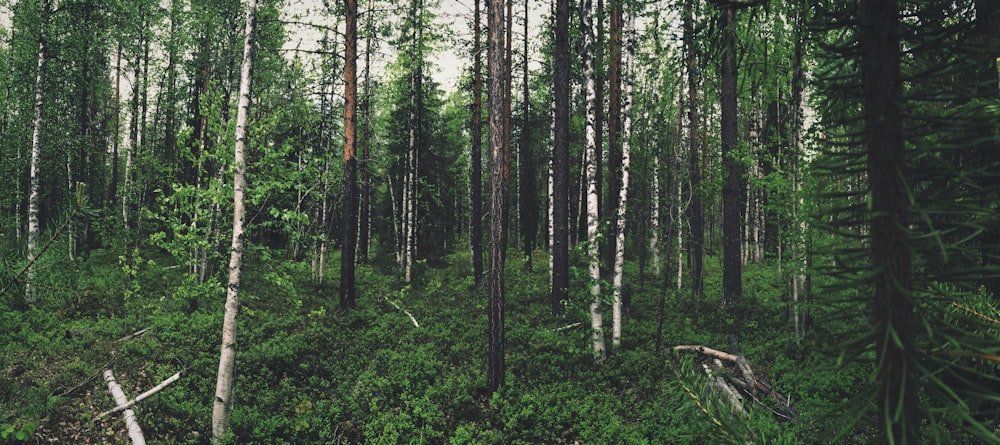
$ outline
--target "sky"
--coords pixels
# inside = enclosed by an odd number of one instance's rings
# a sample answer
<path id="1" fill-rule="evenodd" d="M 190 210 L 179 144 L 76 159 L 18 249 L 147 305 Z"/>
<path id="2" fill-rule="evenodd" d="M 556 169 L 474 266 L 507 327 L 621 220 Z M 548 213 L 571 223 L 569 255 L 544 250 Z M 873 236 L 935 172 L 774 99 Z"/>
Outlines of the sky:
<path id="1" fill-rule="evenodd" d="M 432 57 L 436 70 L 433 75 L 446 91 L 454 90 L 463 71 L 469 64 L 463 46 L 472 40 L 470 25 L 474 4 L 469 0 L 440 0 L 434 11 L 436 18 L 433 25 L 449 37 Z M 296 21 L 315 23 L 331 22 L 335 19 L 327 19 L 321 14 L 324 8 L 322 0 L 288 0 L 286 11 L 286 18 L 298 17 Z M 285 27 L 289 34 L 289 41 L 285 44 L 285 49 L 296 48 L 307 50 L 317 49 L 321 34 L 310 26 L 290 24 Z M 530 9 L 529 17 L 530 37 L 529 41 L 533 46 L 539 41 L 537 37 L 542 18 L 548 7 L 548 3 L 533 0 L 529 5 Z M 523 15 L 523 2 L 519 7 L 515 1 L 515 14 L 514 37 L 516 49 L 521 48 L 522 23 L 519 18 Z M 375 71 L 396 57 L 390 46 L 383 44 L 380 56 L 373 63 Z M 537 47 L 533 47 L 529 51 L 537 55 Z M 363 43 L 359 41 L 359 50 L 363 50 Z M 486 35 L 482 38 L 485 46 Z M 363 14 L 364 5 L 360 6 Z M 539 58 L 532 56 L 532 61 Z M 485 11 L 483 21 L 485 25 Z"/>

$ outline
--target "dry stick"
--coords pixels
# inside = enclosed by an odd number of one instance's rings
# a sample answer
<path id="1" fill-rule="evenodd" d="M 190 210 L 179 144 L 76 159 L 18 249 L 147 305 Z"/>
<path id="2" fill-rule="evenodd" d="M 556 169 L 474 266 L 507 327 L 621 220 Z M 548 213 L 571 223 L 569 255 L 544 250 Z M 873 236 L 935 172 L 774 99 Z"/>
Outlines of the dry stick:
<path id="1" fill-rule="evenodd" d="M 110 410 L 104 412 L 95 417 L 95 421 L 101 418 L 121 411 L 126 410 L 141 401 L 153 395 L 180 378 L 182 372 L 177 372 L 154 387 L 131 400 L 123 402 L 116 399 L 117 406 Z M 108 373 L 111 371 L 106 371 L 104 372 Z"/>
<path id="2" fill-rule="evenodd" d="M 685 350 L 686 351 L 694 351 L 724 360 L 734 362 L 738 362 L 739 356 L 729 353 L 698 345 L 679 345 L 672 348 L 675 351 Z"/>
<path id="3" fill-rule="evenodd" d="M 407 315 L 411 320 L 415 326 L 415 327 L 419 328 L 420 327 L 418 322 L 411 313 L 402 308 L 394 302 L 390 300 L 383 294 L 382 297 L 388 302 L 396 308 Z"/>
<path id="4" fill-rule="evenodd" d="M 130 409 L 125 409 L 123 416 L 125 420 L 129 436 L 133 445 L 145 445 L 145 440 L 141 429 L 135 417 L 134 411 Z M 108 387 L 116 403 L 120 405 L 127 403 L 127 398 L 121 388 L 117 383 L 110 369 L 104 371 L 103 375 L 108 384 Z"/>

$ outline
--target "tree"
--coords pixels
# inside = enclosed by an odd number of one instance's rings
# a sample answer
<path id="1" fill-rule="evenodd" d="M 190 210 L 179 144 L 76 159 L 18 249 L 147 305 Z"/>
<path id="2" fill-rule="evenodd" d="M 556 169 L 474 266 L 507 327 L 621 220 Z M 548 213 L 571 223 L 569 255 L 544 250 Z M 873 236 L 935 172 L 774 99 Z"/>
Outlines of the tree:
<path id="1" fill-rule="evenodd" d="M 919 427 L 920 419 L 916 404 L 918 383 L 917 364 L 913 362 L 915 320 L 913 307 L 908 295 L 911 291 L 911 258 L 906 234 L 907 212 L 902 102 L 902 79 L 900 75 L 900 52 L 899 9 L 896 0 L 865 1 L 860 8 L 861 22 L 859 40 L 861 52 L 861 73 L 868 180 L 871 188 L 870 232 L 872 269 L 875 273 L 872 315 L 877 339 L 884 339 L 884 346 L 877 348 L 879 423 L 888 440 L 904 444 L 920 443 Z"/>
<path id="2" fill-rule="evenodd" d="M 482 84 L 481 28 L 481 22 L 480 0 L 474 0 L 474 23 L 473 27 L 474 43 L 473 51 L 474 67 L 473 76 L 472 139 L 470 151 L 471 160 L 470 171 L 470 199 L 471 203 L 470 226 L 470 245 L 472 257 L 474 281 L 477 287 L 482 287 L 483 264 L 482 233 Z"/>
<path id="3" fill-rule="evenodd" d="M 358 7 L 357 0 L 345 0 L 346 31 L 345 36 L 345 135 L 344 158 L 344 207 L 342 229 L 342 243 L 340 289 L 340 306 L 350 309 L 356 305 L 355 273 L 357 244 L 358 216 L 357 160 L 355 155 L 356 141 L 357 75 L 357 19 Z"/>
<path id="4" fill-rule="evenodd" d="M 586 136 L 584 154 L 585 158 L 586 186 L 587 249 L 589 266 L 589 288 L 592 300 L 590 305 L 593 351 L 595 359 L 599 362 L 605 360 L 606 352 L 603 330 L 600 263 L 599 248 L 600 244 L 599 225 L 598 159 L 600 155 L 597 144 L 596 108 L 598 100 L 597 96 L 596 73 L 594 65 L 595 54 L 594 41 L 593 4 L 591 0 L 585 0 L 583 7 L 583 24 L 584 44 L 583 53 L 584 63 L 584 74 L 586 81 Z"/>
<path id="5" fill-rule="evenodd" d="M 490 166 L 490 226 L 488 300 L 487 304 L 488 334 L 487 394 L 492 394 L 504 384 L 505 362 L 505 340 L 504 313 L 505 294 L 504 271 L 506 255 L 505 235 L 506 225 L 505 215 L 508 174 L 509 146 L 505 145 L 504 114 L 504 74 L 507 67 L 504 62 L 504 48 L 503 35 L 504 29 L 503 0 L 488 0 L 488 41 L 489 46 L 488 59 L 489 93 L 488 106 Z"/>
<path id="6" fill-rule="evenodd" d="M 699 164 L 699 143 L 698 84 L 699 76 L 698 71 L 697 46 L 694 25 L 694 0 L 689 0 L 685 3 L 684 28 L 684 45 L 686 49 L 687 61 L 688 92 L 689 154 L 689 175 L 691 199 L 689 219 L 691 234 L 691 256 L 692 294 L 695 302 L 701 298 L 703 291 L 703 266 L 704 226 L 703 207 L 700 187 L 701 175 L 701 168 Z"/>
<path id="7" fill-rule="evenodd" d="M 612 343 L 615 348 L 620 347 L 622 332 L 622 294 L 625 252 L 625 236 L 626 216 L 629 188 L 629 175 L 632 123 L 632 95 L 634 70 L 632 66 L 636 44 L 631 40 L 634 35 L 634 15 L 629 13 L 628 24 L 625 30 L 629 37 L 625 59 L 624 73 L 625 83 L 622 135 L 620 194 L 616 208 L 615 235 L 616 241 L 612 244 L 615 248 L 613 275 L 613 302 Z"/>
<path id="8" fill-rule="evenodd" d="M 27 231 L 27 251 L 30 262 L 38 255 L 39 217 L 39 205 L 41 190 L 40 182 L 41 142 L 43 123 L 42 118 L 46 62 L 47 25 L 49 15 L 52 9 L 51 0 L 43 0 L 39 29 L 36 78 L 35 84 L 33 128 L 29 173 L 28 230 Z M 33 269 L 29 268 L 26 274 L 26 282 L 24 298 L 25 302 L 29 304 L 36 302 L 37 298 L 34 285 L 35 273 Z"/>
<path id="9" fill-rule="evenodd" d="M 741 236 L 741 196 L 742 172 L 736 157 L 738 138 L 737 103 L 736 28 L 736 8 L 729 6 L 719 10 L 719 26 L 721 34 L 722 54 L 721 106 L 722 114 L 722 156 L 724 173 L 723 192 L 723 275 L 722 304 L 725 306 L 737 304 L 741 299 L 742 291 Z"/>
<path id="10" fill-rule="evenodd" d="M 526 268 L 530 270 L 532 265 L 531 258 L 536 236 L 538 215 L 536 199 L 535 164 L 532 160 L 529 107 L 530 105 L 528 47 L 529 0 L 524 0 L 525 14 L 523 24 L 523 46 L 522 63 L 523 67 L 522 90 L 522 123 L 518 157 L 519 161 L 518 186 L 520 219 L 520 232 L 523 251 L 526 262 Z"/>
<path id="11" fill-rule="evenodd" d="M 555 32 L 553 96 L 554 105 L 552 161 L 552 192 L 549 200 L 552 210 L 553 241 L 550 247 L 553 265 L 550 302 L 553 315 L 559 316 L 563 314 L 569 283 L 569 94 L 569 76 L 570 61 L 569 46 L 569 0 L 555 0 Z"/>
<path id="12" fill-rule="evenodd" d="M 239 98 L 236 122 L 234 162 L 234 201 L 232 238 L 230 251 L 229 272 L 222 337 L 222 344 L 212 416 L 212 443 L 221 443 L 228 435 L 229 417 L 233 402 L 235 371 L 236 330 L 245 236 L 244 232 L 246 175 L 246 155 L 248 132 L 248 119 L 250 103 L 250 91 L 253 62 L 255 19 L 257 0 L 247 0 L 244 34 L 243 57 L 240 71 Z"/>

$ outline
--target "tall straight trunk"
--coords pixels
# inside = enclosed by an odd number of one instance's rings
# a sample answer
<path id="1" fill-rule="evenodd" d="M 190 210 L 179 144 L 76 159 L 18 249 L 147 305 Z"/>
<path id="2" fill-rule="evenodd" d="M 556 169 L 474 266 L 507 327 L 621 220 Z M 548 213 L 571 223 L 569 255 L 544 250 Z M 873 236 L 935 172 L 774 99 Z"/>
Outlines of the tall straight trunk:
<path id="1" fill-rule="evenodd" d="M 529 0 L 524 0 L 523 43 L 522 62 L 523 66 L 522 89 L 522 117 L 521 138 L 519 148 L 519 169 L 518 182 L 521 241 L 526 263 L 525 267 L 530 271 L 532 267 L 531 254 L 534 246 L 537 229 L 537 213 L 535 175 L 533 157 L 530 145 L 530 124 L 529 113 L 530 99 L 528 61 L 528 50 Z"/>
<path id="2" fill-rule="evenodd" d="M 608 45 L 609 49 L 608 86 L 608 147 L 606 204 L 601 210 L 609 224 L 611 230 L 606 239 L 606 253 L 605 267 L 613 274 L 617 243 L 616 228 L 622 176 L 622 81 L 622 0 L 610 0 L 610 33 Z"/>
<path id="3" fill-rule="evenodd" d="M 372 96 L 371 91 L 371 62 L 374 13 L 365 14 L 367 21 L 365 41 L 365 69 L 363 85 L 363 100 L 361 104 L 362 122 L 362 152 L 360 165 L 361 175 L 361 197 L 359 215 L 358 255 L 362 261 L 367 261 L 370 253 L 371 239 L 371 202 L 372 198 L 371 151 L 372 132 L 371 123 Z M 368 0 L 368 11 L 374 11 L 374 0 Z"/>
<path id="4" fill-rule="evenodd" d="M 687 0 L 684 21 L 684 42 L 686 47 L 688 83 L 689 157 L 689 175 L 691 199 L 690 210 L 690 237 L 692 294 L 695 301 L 701 300 L 703 292 L 703 264 L 704 228 L 703 207 L 700 188 L 701 176 L 699 161 L 699 130 L 698 99 L 698 63 L 693 21 L 694 17 L 693 6 L 694 0 Z"/>
<path id="5" fill-rule="evenodd" d="M 504 150 L 505 157 L 503 164 L 505 167 L 504 174 L 509 178 L 510 161 L 512 140 L 512 79 L 513 45 L 513 0 L 505 0 L 506 4 L 505 24 L 504 28 L 505 32 L 504 51 L 504 66 L 509 68 L 504 70 L 503 109 L 503 118 L 504 142 L 503 146 L 508 148 Z M 510 222 L 510 202 L 509 198 L 505 201 L 504 214 L 504 221 Z M 508 233 L 504 231 L 504 246 L 506 246 Z M 515 206 L 518 201 L 514 201 Z"/>
<path id="6" fill-rule="evenodd" d="M 345 0 L 345 126 L 344 130 L 345 142 L 343 153 L 344 159 L 344 205 L 342 227 L 342 248 L 340 268 L 340 285 L 339 290 L 340 306 L 344 308 L 353 308 L 356 304 L 355 268 L 357 244 L 358 214 L 357 160 L 355 155 L 357 138 L 356 139 L 357 83 L 357 23 L 358 7 L 357 0 Z"/>
<path id="7" fill-rule="evenodd" d="M 411 61 L 415 66 L 411 67 L 409 82 L 409 140 L 406 159 L 406 178 L 404 184 L 404 244 L 404 278 L 407 283 L 412 282 L 412 271 L 413 259 L 416 241 L 416 212 L 417 154 L 419 142 L 420 124 L 419 106 L 420 86 L 420 60 L 422 56 L 419 51 L 420 27 L 418 23 L 421 6 L 420 0 L 413 0 L 411 8 L 413 25 L 411 39 Z"/>
<path id="8" fill-rule="evenodd" d="M 145 95 L 145 90 L 142 86 L 146 80 L 142 76 L 142 59 L 136 57 L 133 74 L 132 96 L 130 106 L 131 119 L 129 125 L 128 143 L 126 147 L 125 161 L 121 199 L 122 222 L 124 227 L 128 228 L 130 224 L 130 213 L 132 186 L 133 165 L 139 142 L 139 129 L 141 121 L 140 94 Z M 145 25 L 145 5 L 140 3 L 140 21 Z M 140 49 L 145 46 L 145 34 L 141 34 L 139 44 Z"/>
<path id="9" fill-rule="evenodd" d="M 243 56 L 240 74 L 239 94 L 235 134 L 234 165 L 234 197 L 233 226 L 229 265 L 229 273 L 222 336 L 222 343 L 212 415 L 212 443 L 222 443 L 227 437 L 234 390 L 237 316 L 239 309 L 239 293 L 241 284 L 242 260 L 244 240 L 246 170 L 247 131 L 250 100 L 255 24 L 256 0 L 248 0 L 245 23 Z"/>
<path id="10" fill-rule="evenodd" d="M 569 101 L 570 94 L 569 79 L 570 56 L 569 51 L 569 0 L 555 0 L 555 45 L 553 86 L 554 116 L 553 120 L 554 134 L 552 152 L 552 190 L 551 197 L 553 236 L 550 248 L 553 261 L 551 295 L 550 301 L 553 315 L 562 316 L 567 295 L 569 280 L 569 233 L 570 229 L 569 210 Z"/>
<path id="11" fill-rule="evenodd" d="M 791 99 L 791 157 L 792 189 L 791 222 L 799 221 L 801 180 L 799 162 L 802 151 L 802 118 L 803 86 L 804 81 L 803 70 L 803 18 L 804 14 L 802 10 L 804 6 L 802 2 L 796 2 L 795 31 L 795 41 L 792 72 Z M 794 229 L 790 231 L 795 234 L 791 243 L 792 269 L 792 314 L 794 334 L 797 342 L 806 336 L 800 307 L 804 282 L 805 260 L 803 240 L 806 230 L 805 221 L 802 217 L 797 233 Z"/>
<path id="12" fill-rule="evenodd" d="M 722 305 L 733 305 L 739 302 L 742 294 L 741 273 L 741 241 L 740 230 L 741 176 L 741 169 L 736 159 L 738 123 L 737 118 L 737 87 L 735 8 L 729 7 L 720 11 L 720 28 L 722 35 L 722 71 L 721 106 L 722 156 L 724 173 L 723 192 L 723 284 Z"/>
<path id="13" fill-rule="evenodd" d="M 632 64 L 634 44 L 630 39 L 624 63 L 624 70 L 625 84 L 623 102 L 624 121 L 622 125 L 621 175 L 619 197 L 616 212 L 615 255 L 613 277 L 613 302 L 612 343 L 615 348 L 620 347 L 622 332 L 622 296 L 625 243 L 625 232 L 628 195 L 632 121 L 631 117 L 632 107 Z M 634 17 L 630 14 L 628 26 L 625 30 L 631 39 L 634 33 L 632 29 Z M 623 38 L 619 34 L 619 41 Z"/>
<path id="14" fill-rule="evenodd" d="M 596 159 L 599 155 L 597 146 L 596 109 L 597 98 L 594 59 L 594 39 L 593 8 L 591 0 L 585 0 L 583 8 L 584 56 L 584 71 L 587 92 L 586 109 L 586 135 L 585 148 L 586 162 L 585 166 L 587 191 L 586 202 L 589 284 L 592 300 L 590 305 L 591 325 L 593 333 L 592 339 L 594 356 L 598 362 L 603 361 L 606 355 L 606 351 L 603 331 L 599 243 L 599 217 L 598 212 L 599 198 L 597 186 L 598 182 L 597 173 L 598 169 Z"/>
<path id="15" fill-rule="evenodd" d="M 42 116 L 44 102 L 43 97 L 46 63 L 47 28 L 51 7 L 51 0 L 43 0 L 41 21 L 39 29 L 35 93 L 33 109 L 32 140 L 29 170 L 29 188 L 27 242 L 27 254 L 30 262 L 38 255 L 39 220 L 39 204 L 41 193 L 40 187 L 41 137 L 43 123 Z M 37 301 L 36 289 L 34 284 L 35 276 L 34 268 L 28 268 L 26 275 L 24 301 L 30 305 Z"/>
<path id="16" fill-rule="evenodd" d="M 489 88 L 488 105 L 490 168 L 490 223 L 488 301 L 487 307 L 488 325 L 487 339 L 488 337 L 487 393 L 492 394 L 503 385 L 505 370 L 505 332 L 504 323 L 505 285 L 504 281 L 506 222 L 504 218 L 507 194 L 507 166 L 509 146 L 505 146 L 504 85 L 505 72 L 503 31 L 504 29 L 503 0 L 488 0 L 488 39 L 489 51 L 488 68 Z"/>
<path id="17" fill-rule="evenodd" d="M 907 242 L 907 187 L 905 183 L 906 164 L 904 151 L 902 78 L 900 72 L 900 50 L 899 7 L 896 0 L 868 0 L 860 5 L 860 34 L 862 95 L 867 153 L 867 169 L 871 198 L 869 218 L 871 259 L 874 276 L 874 293 L 871 307 L 875 338 L 879 428 L 884 438 L 903 444 L 920 443 L 920 414 L 918 408 L 918 366 L 915 362 L 915 339 L 916 323 L 913 304 L 909 297 L 911 290 L 911 255 Z"/>
<path id="18" fill-rule="evenodd" d="M 119 154 L 120 126 L 121 74 L 121 66 L 123 50 L 121 43 L 119 43 L 116 53 L 114 104 L 113 109 L 115 114 L 113 120 L 114 125 L 112 145 L 111 174 L 108 196 L 108 200 L 114 204 L 118 199 L 119 179 Z"/>
<path id="19" fill-rule="evenodd" d="M 473 55 L 474 61 L 473 84 L 473 111 L 470 180 L 470 199 L 471 203 L 470 228 L 470 244 L 472 256 L 474 280 L 477 288 L 482 286 L 483 265 L 482 202 L 482 62 L 480 37 L 481 39 L 481 0 L 474 0 L 474 46 Z"/>

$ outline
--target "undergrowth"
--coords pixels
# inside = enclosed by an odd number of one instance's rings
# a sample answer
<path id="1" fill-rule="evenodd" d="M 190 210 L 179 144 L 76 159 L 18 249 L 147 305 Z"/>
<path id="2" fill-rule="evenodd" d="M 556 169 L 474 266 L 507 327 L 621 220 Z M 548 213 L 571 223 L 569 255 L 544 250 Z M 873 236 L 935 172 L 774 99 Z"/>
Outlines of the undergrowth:
<path id="1" fill-rule="evenodd" d="M 257 253 L 247 256 L 238 338 L 236 399 L 231 422 L 234 444 L 360 443 L 596 443 L 637 444 L 698 443 L 807 443 L 823 428 L 830 402 L 845 398 L 865 376 L 857 369 L 820 366 L 827 346 L 816 335 L 799 344 L 792 340 L 782 282 L 770 266 L 753 266 L 746 271 L 748 296 L 742 307 L 741 353 L 798 407 L 803 416 L 792 422 L 779 422 L 766 411 L 751 408 L 749 417 L 734 416 L 707 391 L 704 376 L 690 355 L 654 352 L 660 280 L 627 268 L 632 296 L 624 327 L 624 345 L 600 365 L 591 359 L 587 295 L 573 295 L 564 318 L 552 318 L 548 304 L 546 258 L 538 252 L 534 271 L 525 271 L 519 256 L 512 256 L 507 273 L 507 385 L 491 397 L 485 396 L 485 293 L 473 285 L 466 254 L 455 254 L 427 268 L 411 285 L 372 266 L 361 265 L 358 272 L 358 308 L 347 312 L 336 307 L 336 281 L 313 283 L 308 264 Z M 134 407 L 148 440 L 157 443 L 207 443 L 218 359 L 224 291 L 220 282 L 198 283 L 166 258 L 115 258 L 104 251 L 62 266 L 73 275 L 67 291 L 52 294 L 44 303 L 23 311 L 1 310 L 0 443 L 124 443 L 125 425 L 116 414 L 94 421 L 95 415 L 114 406 L 100 373 L 110 368 L 128 396 L 135 396 L 181 370 L 182 379 Z M 663 344 L 700 344 L 728 350 L 727 313 L 718 312 L 713 296 L 692 302 L 689 293 L 669 291 Z M 719 264 L 708 261 L 706 290 L 714 288 Z M 393 303 L 412 314 L 419 327 Z"/>

